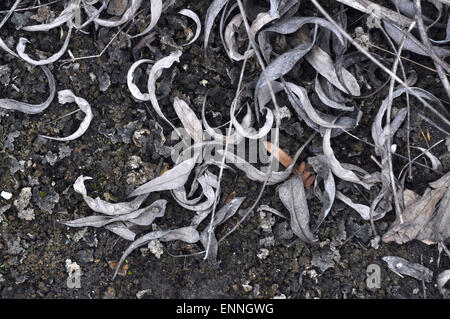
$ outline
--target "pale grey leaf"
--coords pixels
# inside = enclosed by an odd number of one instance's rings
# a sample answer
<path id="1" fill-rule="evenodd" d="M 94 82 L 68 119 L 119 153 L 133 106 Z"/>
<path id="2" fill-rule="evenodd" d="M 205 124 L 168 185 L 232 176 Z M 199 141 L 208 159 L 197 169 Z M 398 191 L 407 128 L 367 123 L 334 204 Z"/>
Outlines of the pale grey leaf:
<path id="1" fill-rule="evenodd" d="M 17 52 L 20 57 L 21 58 L 27 62 L 34 65 L 45 65 L 50 64 L 55 62 L 66 52 L 71 36 L 72 31 L 72 27 L 70 27 L 67 35 L 63 45 L 61 49 L 58 52 L 46 59 L 40 60 L 35 60 L 31 58 L 24 52 L 26 47 L 26 43 L 30 43 L 29 39 L 24 38 L 20 38 L 16 48 Z"/>
<path id="2" fill-rule="evenodd" d="M 402 41 L 403 37 L 403 33 L 394 26 L 383 19 L 383 23 L 386 31 L 393 40 L 398 44 Z M 429 52 L 428 52 L 421 47 L 408 37 L 405 41 L 403 48 L 405 50 L 407 50 L 423 56 L 429 56 Z M 432 46 L 437 56 L 444 58 L 450 56 L 450 50 L 444 47 Z M 416 39 L 417 43 L 422 43 Z"/>
<path id="3" fill-rule="evenodd" d="M 360 180 L 356 174 L 352 171 L 344 168 L 336 158 L 332 149 L 330 140 L 331 136 L 331 129 L 327 129 L 324 135 L 323 140 L 323 150 L 324 154 L 327 158 L 331 169 L 334 175 L 345 181 L 362 185 L 362 186 L 368 190 L 370 189 L 370 185 L 367 184 Z"/>
<path id="4" fill-rule="evenodd" d="M 215 19 L 218 14 L 226 4 L 227 4 L 228 0 L 214 0 L 210 5 L 207 10 L 205 20 L 205 28 L 204 41 L 204 45 L 205 55 L 207 49 L 210 35 L 214 22 Z"/>
<path id="5" fill-rule="evenodd" d="M 50 105 L 54 98 L 56 91 L 56 87 L 54 78 L 52 74 L 49 69 L 45 66 L 41 66 L 41 67 L 45 74 L 47 78 L 49 84 L 50 92 L 49 96 L 46 101 L 40 104 L 35 105 L 6 98 L 7 99 L 0 99 L 0 107 L 5 109 L 12 110 L 16 110 L 24 113 L 31 114 L 35 114 L 39 113 L 43 111 Z"/>
<path id="6" fill-rule="evenodd" d="M 432 166 L 433 169 L 440 172 L 443 172 L 443 167 L 441 162 L 436 156 L 426 149 L 421 147 L 412 147 L 418 149 L 421 151 L 430 159 Z"/>
<path id="7" fill-rule="evenodd" d="M 161 16 L 162 10 L 162 0 L 152 0 L 150 1 L 151 19 L 149 24 L 145 29 L 145 30 L 138 34 L 131 37 L 132 38 L 134 38 L 142 36 L 148 33 L 155 27 Z"/>
<path id="8" fill-rule="evenodd" d="M 428 283 L 432 281 L 433 273 L 431 270 L 420 264 L 410 262 L 403 258 L 396 256 L 386 256 L 382 258 L 387 264 L 389 268 L 395 272 L 412 277 L 420 281 L 424 281 Z"/>
<path id="9" fill-rule="evenodd" d="M 437 282 L 438 288 L 441 293 L 443 296 L 443 297 L 448 299 L 450 296 L 450 290 L 444 287 L 446 284 L 450 279 L 450 270 L 444 270 L 444 271 L 440 273 L 437 277 Z"/>
<path id="10" fill-rule="evenodd" d="M 182 46 L 184 46 L 189 45 L 196 41 L 198 38 L 201 32 L 201 22 L 197 14 L 191 10 L 187 9 L 183 9 L 178 13 L 193 19 L 196 24 L 196 31 L 194 37 L 187 43 Z"/>
<path id="11" fill-rule="evenodd" d="M 70 141 L 75 139 L 79 137 L 84 134 L 88 128 L 93 117 L 93 113 L 89 104 L 86 100 L 80 97 L 75 96 L 72 91 L 68 90 L 60 90 L 58 94 L 59 103 L 63 104 L 70 103 L 76 103 L 82 112 L 85 113 L 85 118 L 84 118 L 76 132 L 66 137 L 61 138 L 51 137 L 43 135 L 40 135 L 41 137 L 53 140 L 60 141 Z"/>
<path id="12" fill-rule="evenodd" d="M 286 181 L 280 186 L 278 190 L 280 198 L 283 204 L 289 212 L 291 217 L 291 228 L 295 235 L 305 242 L 311 243 L 317 241 L 317 239 L 312 232 L 309 225 L 310 218 L 303 182 L 301 176 L 297 176 Z"/>
<path id="13" fill-rule="evenodd" d="M 161 110 L 158 101 L 156 97 L 156 82 L 162 73 L 163 69 L 170 68 L 174 62 L 179 62 L 179 58 L 182 54 L 181 50 L 176 50 L 168 56 L 161 59 L 156 62 L 151 69 L 148 79 L 148 90 L 150 98 L 150 101 L 153 107 L 157 114 L 173 127 L 174 127 L 172 123 L 167 119 Z"/>
<path id="14" fill-rule="evenodd" d="M 322 87 L 318 75 L 317 77 L 316 75 L 314 88 L 320 100 L 326 105 L 332 108 L 337 109 L 344 111 L 348 111 L 352 112 L 354 109 L 354 107 L 349 107 L 341 103 L 335 101 L 327 96 Z"/>
<path id="15" fill-rule="evenodd" d="M 348 92 L 347 91 L 340 82 L 337 76 L 333 61 L 329 55 L 324 51 L 317 46 L 314 46 L 305 57 L 306 59 L 317 72 L 323 76 L 335 86 L 335 87 L 344 92 Z M 360 88 L 355 77 L 347 70 L 344 68 L 342 68 L 342 72 L 345 83 L 351 94 L 355 96 L 360 96 Z"/>
<path id="16" fill-rule="evenodd" d="M 93 215 L 95 216 L 90 216 L 77 219 L 70 221 L 59 221 L 60 223 L 70 227 L 102 227 L 106 225 L 112 219 L 109 217 L 105 216 Z"/>
<path id="17" fill-rule="evenodd" d="M 77 0 L 71 0 L 67 6 L 61 13 L 60 15 L 51 22 L 47 24 L 43 24 L 27 26 L 23 27 L 22 29 L 26 31 L 30 31 L 34 32 L 39 31 L 48 31 L 61 25 L 67 22 L 73 18 L 75 10 L 79 9 L 79 5 L 77 4 Z"/>
<path id="18" fill-rule="evenodd" d="M 164 230 L 154 231 L 147 234 L 141 237 L 135 241 L 126 249 L 118 263 L 116 270 L 114 274 L 113 279 L 115 278 L 120 267 L 123 262 L 128 255 L 134 250 L 146 244 L 152 240 L 157 239 L 161 241 L 167 241 L 180 240 L 189 243 L 194 243 L 199 241 L 200 236 L 197 230 L 191 226 L 170 230 Z"/>
<path id="19" fill-rule="evenodd" d="M 113 19 L 107 19 L 95 18 L 94 21 L 96 24 L 101 26 L 110 28 L 119 26 L 125 23 L 134 17 L 141 5 L 143 0 L 130 0 L 131 2 L 130 6 L 128 8 L 119 20 Z M 154 2 L 153 0 L 152 3 Z M 153 18 L 152 21 L 153 23 Z"/>
<path id="20" fill-rule="evenodd" d="M 203 133 L 202 124 L 194 112 L 185 101 L 175 96 L 173 104 L 175 111 L 178 117 L 181 121 L 184 127 L 195 143 L 201 143 L 203 139 Z"/>
<path id="21" fill-rule="evenodd" d="M 134 232 L 127 228 L 128 227 L 121 222 L 116 222 L 118 223 L 113 223 L 105 226 L 105 230 L 106 229 L 114 233 L 127 240 L 132 241 L 134 240 L 136 235 Z"/>
<path id="22" fill-rule="evenodd" d="M 84 182 L 86 180 L 92 179 L 91 177 L 80 175 L 75 182 L 73 186 L 75 191 L 83 196 L 83 198 L 87 204 L 93 211 L 105 214 L 114 216 L 129 213 L 137 210 L 147 197 L 147 195 L 138 196 L 133 200 L 129 202 L 114 203 L 110 203 L 105 201 L 98 198 L 94 199 L 87 195 L 87 191 L 85 187 Z"/>
<path id="23" fill-rule="evenodd" d="M 127 73 L 127 84 L 130 91 L 134 98 L 135 98 L 140 101 L 150 101 L 150 94 L 148 93 L 142 93 L 137 86 L 133 83 L 134 77 L 134 72 L 136 68 L 140 65 L 144 63 L 152 63 L 155 61 L 148 59 L 142 59 L 133 63 Z"/>
<path id="24" fill-rule="evenodd" d="M 196 163 L 197 157 L 193 157 L 189 159 L 182 162 L 171 169 L 170 169 L 163 174 L 142 185 L 137 188 L 129 195 L 130 197 L 135 196 L 147 194 L 158 191 L 167 190 L 172 190 L 180 187 L 184 185 L 188 178 Z"/>
<path id="25" fill-rule="evenodd" d="M 308 158 L 308 162 L 313 168 L 316 172 L 324 181 L 324 193 L 318 194 L 322 204 L 322 209 L 314 228 L 314 233 L 319 228 L 321 224 L 330 212 L 334 202 L 336 192 L 336 188 L 334 179 L 330 167 L 328 163 L 328 159 L 323 155 L 319 155 L 317 156 Z M 316 185 L 314 188 L 315 192 L 319 192 L 319 190 L 316 191 Z"/>

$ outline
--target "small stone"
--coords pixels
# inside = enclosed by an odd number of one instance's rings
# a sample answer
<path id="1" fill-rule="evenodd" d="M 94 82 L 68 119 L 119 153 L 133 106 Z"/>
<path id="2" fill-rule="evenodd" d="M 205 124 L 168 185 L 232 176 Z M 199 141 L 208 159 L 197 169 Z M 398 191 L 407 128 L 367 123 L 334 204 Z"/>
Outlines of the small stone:
<path id="1" fill-rule="evenodd" d="M 133 136 L 132 138 L 135 145 L 139 148 L 143 147 L 143 146 L 145 142 L 145 136 L 148 136 L 150 133 L 151 132 L 147 129 L 138 129 L 140 130 L 136 130 L 133 134 Z"/>
<path id="2" fill-rule="evenodd" d="M 72 151 L 71 148 L 67 145 L 62 145 L 64 146 L 59 146 L 59 158 L 62 159 L 63 159 L 70 156 Z"/>
<path id="3" fill-rule="evenodd" d="M 159 240 L 155 239 L 153 241 L 152 239 L 148 245 L 148 247 L 151 253 L 153 253 L 157 259 L 160 259 L 160 257 L 163 253 L 163 246 Z"/>
<path id="4" fill-rule="evenodd" d="M 0 195 L 3 198 L 7 200 L 11 199 L 13 194 L 5 191 L 2 191 Z"/>
<path id="5" fill-rule="evenodd" d="M 18 200 L 17 198 L 14 202 L 14 206 L 16 206 L 17 210 L 20 212 L 25 209 L 28 205 L 32 197 L 32 192 L 31 187 L 24 187 L 19 195 Z"/>
<path id="6" fill-rule="evenodd" d="M 259 252 L 258 254 L 257 252 L 257 257 L 262 260 L 266 259 L 269 254 L 269 250 L 264 248 L 261 248 Z"/>
<path id="7" fill-rule="evenodd" d="M 50 151 L 49 150 L 45 156 L 45 159 L 47 163 L 51 166 L 54 166 L 55 164 L 58 160 L 58 155 L 53 153 Z"/>
<path id="8" fill-rule="evenodd" d="M 243 288 L 246 293 L 248 293 L 252 291 L 253 290 L 253 286 L 248 284 L 250 283 L 248 281 L 242 285 Z"/>
<path id="9" fill-rule="evenodd" d="M 30 208 L 28 209 L 26 209 L 19 211 L 18 215 L 19 219 L 23 219 L 27 221 L 30 221 L 35 219 L 34 209 Z"/>
<path id="10" fill-rule="evenodd" d="M 100 91 L 104 92 L 110 87 L 111 83 L 111 81 L 109 76 L 107 73 L 103 73 L 98 77 L 99 89 Z"/>

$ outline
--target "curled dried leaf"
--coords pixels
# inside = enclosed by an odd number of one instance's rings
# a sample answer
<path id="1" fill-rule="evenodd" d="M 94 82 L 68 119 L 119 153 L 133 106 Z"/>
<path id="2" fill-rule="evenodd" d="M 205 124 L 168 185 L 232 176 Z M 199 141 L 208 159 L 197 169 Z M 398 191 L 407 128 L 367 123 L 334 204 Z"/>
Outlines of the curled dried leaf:
<path id="1" fill-rule="evenodd" d="M 70 141 L 75 139 L 79 137 L 84 134 L 88 128 L 93 117 L 93 113 L 89 104 L 86 100 L 80 97 L 75 96 L 72 91 L 68 90 L 63 90 L 58 92 L 59 103 L 63 104 L 70 103 L 76 103 L 82 112 L 86 115 L 76 132 L 67 137 L 59 138 L 42 135 L 40 135 L 41 137 L 53 140 L 60 141 Z"/>

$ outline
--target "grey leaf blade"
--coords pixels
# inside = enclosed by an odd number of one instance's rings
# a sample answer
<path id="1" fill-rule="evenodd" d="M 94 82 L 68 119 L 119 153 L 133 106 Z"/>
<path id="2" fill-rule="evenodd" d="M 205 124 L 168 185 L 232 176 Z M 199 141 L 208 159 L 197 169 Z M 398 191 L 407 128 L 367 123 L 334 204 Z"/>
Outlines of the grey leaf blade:
<path id="1" fill-rule="evenodd" d="M 432 281 L 433 272 L 429 269 L 420 264 L 412 263 L 405 259 L 400 257 L 394 256 L 386 256 L 381 259 L 387 263 L 389 268 L 395 272 L 412 277 L 420 281 L 424 280 L 424 281 L 428 283 Z"/>
<path id="2" fill-rule="evenodd" d="M 28 114 L 36 114 L 41 112 L 48 108 L 55 96 L 56 92 L 56 87 L 54 78 L 52 74 L 49 69 L 45 66 L 41 66 L 41 67 L 45 74 L 47 78 L 49 85 L 50 91 L 49 96 L 46 101 L 40 104 L 36 105 L 31 104 L 17 101 L 12 99 L 0 99 L 0 107 L 6 109 L 19 111 Z"/>
<path id="3" fill-rule="evenodd" d="M 148 194 L 151 192 L 166 190 L 170 190 L 178 188 L 184 185 L 188 178 L 196 163 L 197 157 L 193 157 L 177 165 L 160 176 L 155 178 L 148 182 L 140 186 L 132 192 L 129 196 L 130 197 Z"/>
<path id="4" fill-rule="evenodd" d="M 309 225 L 310 217 L 303 182 L 300 175 L 284 182 L 278 189 L 279 196 L 283 204 L 289 212 L 291 217 L 291 228 L 295 235 L 305 242 L 311 243 L 317 241 L 317 239 L 312 232 Z"/>

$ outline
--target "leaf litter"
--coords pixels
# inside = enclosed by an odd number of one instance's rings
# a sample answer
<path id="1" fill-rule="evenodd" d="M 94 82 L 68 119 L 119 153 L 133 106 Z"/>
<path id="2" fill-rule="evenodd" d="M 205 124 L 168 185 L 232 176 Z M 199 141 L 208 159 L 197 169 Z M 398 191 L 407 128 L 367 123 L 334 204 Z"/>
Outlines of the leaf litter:
<path id="1" fill-rule="evenodd" d="M 116 265 L 115 277 L 124 260 L 133 250 L 154 240 L 165 241 L 179 240 L 188 243 L 200 243 L 205 249 L 208 262 L 217 262 L 220 241 L 216 238 L 215 229 L 236 214 L 247 197 L 235 197 L 215 212 L 221 193 L 222 170 L 231 164 L 244 173 L 247 178 L 264 186 L 277 184 L 280 201 L 289 213 L 291 230 L 300 240 L 310 244 L 318 242 L 317 232 L 338 199 L 356 211 L 363 220 L 372 222 L 383 218 L 392 208 L 393 198 L 401 197 L 401 213 L 382 237 L 383 242 L 405 243 L 414 239 L 429 244 L 444 244 L 450 235 L 450 180 L 440 159 L 423 146 L 413 146 L 428 158 L 434 171 L 442 173 L 442 177 L 430 183 L 423 196 L 393 184 L 393 169 L 388 164 L 398 145 L 391 144 L 397 132 L 409 122 L 411 108 L 398 108 L 395 115 L 391 114 L 392 100 L 406 93 L 416 97 L 435 118 L 431 119 L 414 105 L 416 112 L 441 132 L 450 132 L 449 112 L 436 96 L 425 90 L 411 87 L 397 88 L 378 106 L 371 133 L 374 153 L 381 158 L 380 170 L 368 172 L 356 165 L 340 162 L 341 154 L 336 155 L 337 146 L 333 149 L 331 139 L 358 128 L 359 121 L 368 116 L 365 110 L 355 107 L 370 86 L 361 76 L 359 70 L 363 69 L 387 71 L 376 59 L 388 64 L 391 60 L 376 54 L 370 55 L 358 46 L 359 53 L 349 51 L 349 37 L 328 17 L 302 16 L 301 2 L 270 0 L 266 9 L 253 14 L 249 25 L 240 0 L 213 0 L 207 9 L 203 29 L 201 17 L 186 7 L 177 12 L 193 20 L 196 25 L 195 35 L 179 47 L 172 44 L 173 51 L 154 60 L 143 58 L 134 62 L 128 70 L 126 81 L 130 94 L 139 102 L 150 102 L 157 115 L 179 133 L 160 105 L 157 82 L 164 70 L 173 68 L 175 62 L 179 63 L 184 51 L 194 44 L 204 29 L 204 57 L 211 58 L 209 43 L 217 16 L 222 12 L 219 29 L 225 52 L 235 64 L 242 64 L 244 73 L 247 60 L 255 59 L 261 70 L 245 93 L 238 87 L 235 98 L 229 108 L 229 127 L 236 131 L 232 134 L 223 134 L 209 126 L 205 116 L 206 100 L 205 96 L 200 120 L 194 107 L 188 104 L 189 98 L 173 97 L 173 108 L 184 129 L 198 147 L 193 157 L 177 160 L 172 168 L 138 187 L 129 194 L 130 201 L 114 203 L 88 195 L 84 182 L 92 178 L 80 174 L 72 186 L 91 210 L 99 214 L 60 223 L 70 227 L 87 227 L 105 228 L 132 242 Z M 158 21 L 170 5 L 158 0 L 149 1 L 133 0 L 114 17 L 104 18 L 107 2 L 71 0 L 65 3 L 65 7 L 52 22 L 25 26 L 21 29 L 26 32 L 47 32 L 53 29 L 67 27 L 67 34 L 60 50 L 48 58 L 36 60 L 26 53 L 28 38 L 19 38 L 15 52 L 0 38 L 0 47 L 14 58 L 43 69 L 51 91 L 47 100 L 36 105 L 5 98 L 0 99 L 0 107 L 33 115 L 44 112 L 52 102 L 56 93 L 55 79 L 47 65 L 56 64 L 67 51 L 71 56 L 71 62 L 77 61 L 68 49 L 74 28 L 80 30 L 92 24 L 96 27 L 119 28 L 131 44 L 134 39 L 159 33 Z M 320 134 L 318 151 L 296 166 L 306 146 L 316 135 L 312 135 L 292 158 L 278 146 L 280 141 L 264 144 L 271 155 L 270 161 L 277 160 L 286 168 L 282 171 L 273 171 L 270 165 L 261 169 L 227 149 L 217 151 L 223 162 L 203 159 L 198 151 L 207 146 L 203 130 L 217 141 L 238 145 L 246 140 L 262 140 L 280 128 L 277 100 L 281 96 L 286 97 L 298 120 Z M 387 36 L 406 50 L 429 57 L 428 48 L 436 53 L 431 56 L 439 74 L 439 68 L 449 71 L 448 65 L 441 58 L 448 56 L 450 51 L 444 46 L 448 41 L 450 18 L 440 2 L 433 2 L 443 23 L 423 15 L 424 23 L 447 31 L 446 39 L 432 40 L 433 46 L 418 39 L 381 15 Z M 150 226 L 156 218 L 164 217 L 167 200 L 157 200 L 141 208 L 151 193 L 170 191 L 178 205 L 195 213 L 189 226 L 165 230 L 154 230 L 135 239 L 140 230 Z M 85 116 L 76 132 L 64 138 L 41 136 L 54 141 L 71 141 L 80 137 L 88 130 L 93 117 L 91 105 L 67 89 L 58 91 L 59 104 L 76 103 Z M 383 257 L 392 270 L 429 283 L 432 278 L 431 270 L 398 257 Z M 362 186 L 366 192 L 378 191 L 377 198 L 366 205 L 353 201 L 343 185 Z M 315 224 L 310 226 L 311 217 L 306 193 L 311 188 L 312 194 L 323 204 Z M 296 76 L 297 68 L 306 63 L 314 70 L 313 90 Z M 147 92 L 140 91 L 134 78 L 142 64 L 150 64 L 147 80 Z M 147 20 L 144 29 L 133 36 L 122 29 L 136 19 Z M 393 1 L 406 16 L 415 19 L 413 2 Z M 347 29 L 347 15 L 343 9 L 336 17 L 341 28 Z M 444 270 L 438 278 L 439 288 L 443 294 L 447 293 L 443 287 L 448 278 Z M 17 0 L 0 23 L 2 28 L 19 4 Z M 213 164 L 222 169 L 218 177 L 207 169 Z M 284 214 L 263 204 L 259 207 L 280 216 Z M 244 214 L 244 220 L 259 202 L 260 196 Z M 201 232 L 197 229 L 210 215 L 211 221 Z M 373 72 L 367 76 L 375 82 L 382 83 Z M 248 110 L 241 121 L 237 119 L 241 109 Z M 151 14 L 143 19 L 139 14 L 145 9 Z M 380 84 L 375 93 L 382 94 L 383 88 Z M 312 90 L 323 104 L 319 106 Z M 315 1 L 311 1 L 318 10 L 322 9 Z M 264 123 L 258 122 L 264 114 Z M 255 115 L 258 123 L 252 122 Z M 234 13 L 239 6 L 240 13 Z"/>

